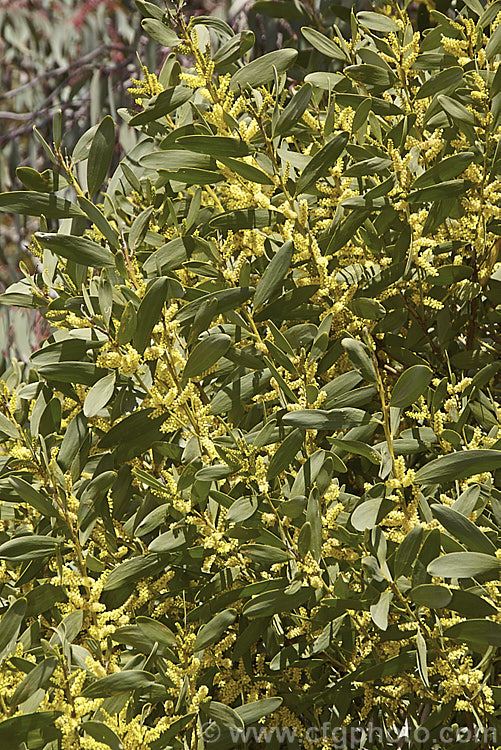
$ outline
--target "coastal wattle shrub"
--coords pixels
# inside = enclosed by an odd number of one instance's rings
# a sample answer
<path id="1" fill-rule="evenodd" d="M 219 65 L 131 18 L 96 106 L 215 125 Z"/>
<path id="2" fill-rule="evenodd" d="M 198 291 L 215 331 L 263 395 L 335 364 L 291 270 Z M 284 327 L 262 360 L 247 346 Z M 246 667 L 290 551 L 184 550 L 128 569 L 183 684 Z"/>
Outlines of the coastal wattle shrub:
<path id="1" fill-rule="evenodd" d="M 397 2 L 351 15 L 351 40 L 310 14 L 302 39 L 253 59 L 253 33 L 233 31 L 225 22 L 137 0 L 146 33 L 171 52 L 158 73 L 147 70 L 129 89 L 136 105 L 118 112 L 140 138 L 110 177 L 116 125 L 109 115 L 68 154 L 57 135 L 46 147 L 49 172 L 30 171 L 27 190 L 0 194 L 0 210 L 40 217 L 30 248 L 43 269 L 8 288 L 0 303 L 41 310 L 52 332 L 34 356 L 27 381 L 15 361 L 3 375 L 0 422 L 0 571 L 2 607 L 0 622 L 0 742 L 28 750 L 210 748 L 224 750 L 245 741 L 249 728 L 289 729 L 289 743 L 271 731 L 267 745 L 356 747 L 357 738 L 334 739 L 339 729 L 376 728 L 406 737 L 419 729 L 421 748 L 443 747 L 442 727 L 497 731 L 499 724 L 501 453 L 499 369 L 501 194 L 501 3 L 469 0 L 452 16 L 432 11 L 433 27 L 420 34 Z M 366 734 L 363 748 L 395 747 L 395 740 Z"/>

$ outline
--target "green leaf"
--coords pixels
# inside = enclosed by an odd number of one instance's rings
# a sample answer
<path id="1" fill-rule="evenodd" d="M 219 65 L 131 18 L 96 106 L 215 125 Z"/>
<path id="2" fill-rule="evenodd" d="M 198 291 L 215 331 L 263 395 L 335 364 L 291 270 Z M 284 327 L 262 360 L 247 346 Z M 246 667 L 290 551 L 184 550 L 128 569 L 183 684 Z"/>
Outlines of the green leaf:
<path id="1" fill-rule="evenodd" d="M 475 123 L 475 117 L 473 113 L 463 105 L 454 99 L 440 93 L 437 97 L 437 101 L 443 109 L 449 116 L 456 125 L 468 135 Z"/>
<path id="2" fill-rule="evenodd" d="M 302 27 L 301 31 L 303 35 L 310 44 L 322 54 L 332 59 L 337 59 L 346 62 L 347 58 L 344 52 L 340 46 L 323 34 L 315 29 L 307 27 Z"/>
<path id="3" fill-rule="evenodd" d="M 360 25 L 364 26 L 373 31 L 388 33 L 398 31 L 399 28 L 396 22 L 391 18 L 381 13 L 369 11 L 363 11 L 356 14 L 356 18 Z"/>
<path id="4" fill-rule="evenodd" d="M 458 623 L 444 631 L 444 636 L 453 640 L 470 642 L 475 644 L 486 645 L 497 647 L 501 646 L 501 623 L 491 621 L 484 619 L 471 619 L 466 621 Z"/>
<path id="5" fill-rule="evenodd" d="M 237 707 L 234 709 L 246 725 L 253 724 L 265 716 L 277 710 L 283 704 L 283 698 L 279 697 L 272 697 L 259 700 Z"/>
<path id="6" fill-rule="evenodd" d="M 213 316 L 230 310 L 234 310 L 252 296 L 254 289 L 247 287 L 235 287 L 211 293 L 198 298 L 184 306 L 176 315 L 176 319 L 183 325 L 191 322 L 203 304 L 214 299 L 216 303 L 212 312 Z"/>
<path id="7" fill-rule="evenodd" d="M 463 69 L 458 66 L 453 66 L 441 71 L 424 82 L 417 92 L 416 97 L 418 99 L 434 96 L 437 92 L 442 92 L 453 86 L 461 81 L 463 77 Z"/>
<path id="8" fill-rule="evenodd" d="M 169 288 L 169 281 L 167 277 L 160 277 L 155 279 L 149 287 L 139 306 L 137 313 L 137 322 L 136 331 L 133 338 L 133 346 L 138 352 L 143 353 L 146 347 L 149 345 L 153 328 L 158 322 L 164 306 Z"/>
<path id="9" fill-rule="evenodd" d="M 334 167 L 337 160 L 343 152 L 349 140 L 349 134 L 346 132 L 341 132 L 335 136 L 312 157 L 299 177 L 296 188 L 296 195 L 306 192 L 315 183 L 328 171 L 329 167 Z"/>
<path id="10" fill-rule="evenodd" d="M 473 449 L 456 452 L 439 457 L 421 468 L 416 473 L 414 481 L 418 484 L 438 484 L 465 478 L 477 474 L 496 470 L 501 467 L 501 450 Z"/>
<path id="11" fill-rule="evenodd" d="M 490 61 L 495 55 L 501 54 L 501 30 L 498 25 L 492 34 L 486 45 L 485 50 L 486 59 Z"/>
<path id="12" fill-rule="evenodd" d="M 221 231 L 238 231 L 244 229 L 262 228 L 272 226 L 276 220 L 276 212 L 266 209 L 241 209 L 215 216 L 209 223 L 210 228 Z"/>
<path id="13" fill-rule="evenodd" d="M 26 191 L 13 191 L 0 194 L 0 212 L 8 212 L 31 216 L 41 216 L 42 214 L 47 218 L 59 219 L 66 218 L 76 218 L 81 217 L 83 213 L 77 205 L 67 200 L 52 194 L 49 195 L 36 192 Z"/>
<path id="14" fill-rule="evenodd" d="M 31 738 L 42 735 L 42 742 L 45 747 L 47 742 L 56 741 L 60 741 L 61 735 L 60 731 L 55 728 L 54 722 L 62 713 L 58 711 L 39 711 L 41 712 L 23 714 L 15 716 L 5 720 L 0 723 L 0 741 L 10 747 L 20 747 L 22 743 L 31 742 Z"/>
<path id="15" fill-rule="evenodd" d="M 215 464 L 213 465 L 204 467 L 197 472 L 195 476 L 198 481 L 209 482 L 226 478 L 233 472 L 226 464 Z"/>
<path id="16" fill-rule="evenodd" d="M 358 317 L 370 320 L 378 320 L 386 315 L 386 309 L 376 300 L 363 297 L 358 297 L 351 300 L 349 304 L 349 309 Z"/>
<path id="17" fill-rule="evenodd" d="M 382 172 L 392 165 L 392 161 L 389 159 L 381 157 L 370 157 L 372 158 L 362 160 L 357 162 L 343 172 L 345 177 L 362 177 L 374 174 L 378 174 Z"/>
<path id="18" fill-rule="evenodd" d="M 32 560 L 33 559 L 41 559 L 53 555 L 58 545 L 58 541 L 50 536 L 34 535 L 28 536 L 20 536 L 9 540 L 0 545 L 0 559 L 4 559 L 12 563 L 18 563 Z"/>
<path id="19" fill-rule="evenodd" d="M 56 658 L 51 657 L 44 660 L 33 668 L 16 688 L 12 696 L 8 701 L 11 708 L 17 706 L 25 701 L 36 691 L 41 688 L 44 689 L 52 675 L 58 663 Z"/>
<path id="20" fill-rule="evenodd" d="M 408 203 L 420 203 L 444 200 L 448 200 L 464 194 L 466 189 L 466 180 L 459 179 L 447 181 L 410 191 L 407 197 Z"/>
<path id="21" fill-rule="evenodd" d="M 136 249 L 143 239 L 147 229 L 151 215 L 153 211 L 153 206 L 149 206 L 141 212 L 134 220 L 129 231 L 128 244 L 131 251 L 135 251 Z"/>
<path id="22" fill-rule="evenodd" d="M 272 297 L 279 289 L 290 267 L 294 251 L 294 246 L 292 241 L 286 241 L 280 248 L 266 267 L 264 272 L 257 285 L 253 301 L 254 307 L 257 308 Z"/>
<path id="23" fill-rule="evenodd" d="M 262 544 L 248 544 L 241 547 L 241 551 L 253 561 L 266 566 L 270 564 L 286 562 L 292 559 L 291 555 L 281 548 Z"/>
<path id="24" fill-rule="evenodd" d="M 373 383 L 377 382 L 377 374 L 373 362 L 368 353 L 367 347 L 358 340 L 350 338 L 343 338 L 341 344 L 346 351 L 353 366 L 362 376 L 366 380 Z"/>
<path id="25" fill-rule="evenodd" d="M 88 735 L 98 742 L 106 745 L 113 750 L 123 750 L 123 745 L 120 739 L 110 727 L 101 722 L 92 720 L 82 722 L 81 727 Z"/>
<path id="26" fill-rule="evenodd" d="M 134 336 L 137 328 L 137 314 L 135 305 L 132 301 L 128 301 L 125 307 L 122 315 L 120 319 L 120 324 L 117 333 L 117 343 L 122 346 L 123 346 L 130 342 Z"/>
<path id="27" fill-rule="evenodd" d="M 143 111 L 133 116 L 129 121 L 128 125 L 133 127 L 145 124 L 159 119 L 174 111 L 188 101 L 193 96 L 193 90 L 188 87 L 182 86 L 175 86 L 165 90 L 150 99 L 147 103 Z"/>
<path id="28" fill-rule="evenodd" d="M 54 191 L 54 176 L 52 170 L 46 170 L 42 173 L 30 167 L 18 167 L 16 170 L 16 175 L 26 188 L 37 193 L 50 193 Z"/>
<path id="29" fill-rule="evenodd" d="M 161 45 L 165 47 L 175 47 L 183 41 L 178 38 L 174 31 L 163 23 L 162 21 L 155 18 L 146 18 L 141 21 L 141 25 L 145 32 L 149 36 Z"/>
<path id="30" fill-rule="evenodd" d="M 395 507 L 393 502 L 384 498 L 372 498 L 358 505 L 353 512 L 350 519 L 352 526 L 359 531 L 375 528 L 386 514 Z"/>
<path id="31" fill-rule="evenodd" d="M 160 535 L 151 542 L 148 547 L 149 551 L 160 554 L 168 553 L 186 546 L 187 542 L 185 535 L 184 530 L 180 528 L 175 528 Z"/>
<path id="32" fill-rule="evenodd" d="M 114 392 L 116 379 L 116 375 L 114 372 L 104 377 L 95 383 L 87 394 L 85 400 L 83 410 L 85 416 L 89 418 L 97 415 L 100 410 L 106 406 L 112 397 Z"/>
<path id="33" fill-rule="evenodd" d="M 238 70 L 232 77 L 230 83 L 230 90 L 237 92 L 242 88 L 249 86 L 256 88 L 273 80 L 274 76 L 274 67 L 278 75 L 285 72 L 296 60 L 298 52 L 289 48 L 287 49 L 275 50 L 257 58 Z"/>
<path id="34" fill-rule="evenodd" d="M 393 594 L 391 591 L 386 591 L 381 594 L 377 604 L 371 605 L 370 612 L 372 620 L 379 629 L 386 631 L 388 627 L 388 621 L 389 609 Z"/>
<path id="35" fill-rule="evenodd" d="M 37 490 L 30 484 L 25 481 L 20 477 L 11 476 L 9 479 L 10 484 L 23 502 L 27 502 L 41 514 L 49 517 L 58 515 L 49 498 Z"/>
<path id="36" fill-rule="evenodd" d="M 26 612 L 27 602 L 26 598 L 20 598 L 13 602 L 7 610 L 2 616 L 0 620 L 0 662 L 9 655 L 15 646 L 23 618 Z M 0 548 L 5 547 L 3 544 Z"/>
<path id="37" fill-rule="evenodd" d="M 192 350 L 187 360 L 183 373 L 183 378 L 186 379 L 197 377 L 210 368 L 227 352 L 231 344 L 231 337 L 226 334 L 211 334 L 200 341 Z"/>
<path id="38" fill-rule="evenodd" d="M 218 158 L 222 163 L 232 171 L 241 176 L 246 180 L 260 184 L 269 185 L 273 184 L 271 177 L 260 169 L 243 161 L 227 156 L 222 156 Z"/>
<path id="39" fill-rule="evenodd" d="M 157 555 L 142 556 L 129 558 L 115 567 L 107 577 L 103 589 L 107 592 L 121 587 L 132 581 L 136 581 L 140 579 L 151 575 L 159 569 L 159 560 Z"/>
<path id="40" fill-rule="evenodd" d="M 306 110 L 310 101 L 312 93 L 312 85 L 306 82 L 294 95 L 290 101 L 280 114 L 273 131 L 273 136 L 289 133 L 290 129 L 298 122 Z"/>
<path id="41" fill-rule="evenodd" d="M 345 67 L 344 71 L 346 75 L 360 83 L 376 87 L 379 86 L 387 88 L 391 87 L 395 82 L 395 75 L 390 69 L 376 65 L 368 64 L 358 64 Z"/>
<path id="42" fill-rule="evenodd" d="M 0 413 L 0 437 L 3 439 L 11 438 L 18 441 L 20 435 L 18 427 L 10 420 L 3 414 Z"/>
<path id="43" fill-rule="evenodd" d="M 366 457 L 372 464 L 379 465 L 381 462 L 381 454 L 368 445 L 360 441 L 346 439 L 344 438 L 336 438 L 328 437 L 328 441 L 337 447 L 349 453 L 360 455 Z"/>
<path id="44" fill-rule="evenodd" d="M 444 555 L 432 561 L 427 568 L 428 573 L 433 576 L 445 578 L 471 578 L 481 575 L 495 573 L 501 569 L 501 561 L 494 556 L 475 552 L 456 552 Z"/>
<path id="45" fill-rule="evenodd" d="M 104 698 L 137 690 L 149 688 L 155 680 L 154 676 L 146 671 L 136 670 L 127 670 L 109 675 L 93 682 L 83 689 L 82 696 L 90 699 L 99 698 Z"/>
<path id="46" fill-rule="evenodd" d="M 447 607 L 452 600 L 452 593 L 447 587 L 433 584 L 421 584 L 411 590 L 410 595 L 411 599 L 418 605 L 434 609 Z"/>
<path id="47" fill-rule="evenodd" d="M 111 247 L 118 249 L 119 247 L 119 239 L 118 232 L 111 225 L 106 218 L 101 210 L 93 203 L 83 196 L 77 196 L 77 200 L 80 207 L 87 217 L 92 221 L 105 237 Z"/>
<path id="48" fill-rule="evenodd" d="M 225 704 L 211 700 L 208 707 L 208 714 L 218 724 L 235 729 L 244 729 L 244 722 L 237 712 L 233 709 Z"/>
<path id="49" fill-rule="evenodd" d="M 416 559 L 423 539 L 423 527 L 419 525 L 410 530 L 398 547 L 395 554 L 394 568 L 395 574 L 395 579 L 397 579 L 402 575 L 409 575 Z"/>
<path id="50" fill-rule="evenodd" d="M 360 409 L 347 407 L 343 409 L 334 409 L 326 411 L 312 409 L 306 410 L 299 410 L 291 412 L 284 416 L 282 420 L 283 424 L 305 429 L 322 430 L 333 430 L 346 429 L 359 426 L 366 421 L 367 413 Z"/>
<path id="51" fill-rule="evenodd" d="M 189 151 L 178 149 L 155 151 L 147 153 L 141 156 L 139 161 L 142 166 L 157 171 L 166 170 L 170 172 L 175 172 L 182 169 L 186 169 L 190 168 L 202 170 L 209 170 L 215 167 L 215 161 L 209 156 L 205 154 L 191 153 Z"/>
<path id="52" fill-rule="evenodd" d="M 245 617 L 251 619 L 268 617 L 278 613 L 287 613 L 304 604 L 310 596 L 312 590 L 308 587 L 303 586 L 293 593 L 286 593 L 281 589 L 274 590 L 252 597 L 245 605 L 242 612 Z"/>
<path id="53" fill-rule="evenodd" d="M 496 554 L 496 547 L 486 535 L 471 521 L 466 516 L 450 507 L 438 504 L 432 504 L 431 509 L 433 514 L 448 531 L 467 547 L 470 551 L 494 555 Z"/>
<path id="54" fill-rule="evenodd" d="M 268 467 L 267 474 L 268 480 L 272 479 L 286 469 L 294 458 L 303 445 L 304 439 L 304 435 L 303 431 L 299 429 L 295 429 L 284 439 L 271 459 Z"/>
<path id="55" fill-rule="evenodd" d="M 417 652 L 416 654 L 418 670 L 422 681 L 425 687 L 429 687 L 429 675 L 427 661 L 427 644 L 419 628 L 417 634 Z"/>
<path id="56" fill-rule="evenodd" d="M 136 621 L 140 629 L 147 638 L 162 645 L 171 646 L 175 645 L 176 641 L 176 638 L 173 632 L 163 624 L 146 616 L 138 616 Z"/>
<path id="57" fill-rule="evenodd" d="M 411 187 L 414 189 L 434 186 L 439 183 L 454 179 L 465 170 L 475 160 L 475 154 L 470 151 L 465 151 L 441 160 L 436 164 L 428 169 L 415 179 Z"/>
<path id="58" fill-rule="evenodd" d="M 108 267 L 115 268 L 115 258 L 108 248 L 102 246 L 84 237 L 71 235 L 50 233 L 44 233 L 38 232 L 35 236 L 42 246 L 50 250 L 57 255 L 71 261 L 87 266 L 98 268 Z"/>
<path id="59" fill-rule="evenodd" d="M 217 159 L 220 157 L 227 157 L 229 154 L 232 157 L 241 157 L 248 156 L 250 152 L 249 147 L 245 142 L 232 137 L 216 136 L 191 135 L 181 137 L 177 139 L 176 143 L 189 151 L 205 154 Z"/>
<path id="60" fill-rule="evenodd" d="M 89 152 L 87 168 L 87 183 L 89 196 L 91 197 L 96 193 L 103 183 L 110 167 L 115 147 L 115 124 L 111 116 L 107 115 L 101 122 L 95 132 L 92 141 Z"/>
<path id="61" fill-rule="evenodd" d="M 237 615 L 236 609 L 228 609 L 219 613 L 214 617 L 205 625 L 201 628 L 196 637 L 193 647 L 194 652 L 202 650 L 219 640 L 230 625 L 235 622 Z"/>
<path id="62" fill-rule="evenodd" d="M 433 276 L 431 275 L 427 277 L 426 282 L 436 286 L 450 286 L 453 284 L 472 277 L 473 272 L 473 268 L 470 266 L 448 264 L 440 267 L 437 270 L 437 275 Z"/>
<path id="63" fill-rule="evenodd" d="M 414 365 L 407 369 L 401 374 L 392 390 L 390 404 L 392 407 L 405 408 L 416 402 L 418 398 L 422 395 L 430 383 L 433 376 L 433 372 L 429 367 L 421 365 Z"/>

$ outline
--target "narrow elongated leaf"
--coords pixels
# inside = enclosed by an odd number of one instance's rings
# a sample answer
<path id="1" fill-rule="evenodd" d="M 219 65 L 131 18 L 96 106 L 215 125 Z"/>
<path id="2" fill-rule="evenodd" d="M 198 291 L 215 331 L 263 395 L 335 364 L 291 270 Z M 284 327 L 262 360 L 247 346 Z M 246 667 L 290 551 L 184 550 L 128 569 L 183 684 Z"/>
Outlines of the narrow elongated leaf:
<path id="1" fill-rule="evenodd" d="M 445 505 L 433 504 L 431 508 L 433 514 L 448 531 L 467 547 L 470 551 L 494 555 L 496 554 L 496 547 L 486 535 L 473 523 L 463 514 Z"/>
<path id="2" fill-rule="evenodd" d="M 95 132 L 92 141 L 89 152 L 87 171 L 87 180 L 88 192 L 91 197 L 96 193 L 103 183 L 110 167 L 115 145 L 115 124 L 111 116 L 107 115 L 101 122 Z"/>
<path id="3" fill-rule="evenodd" d="M 40 559 L 54 554 L 58 543 L 57 540 L 49 536 L 35 535 L 16 537 L 0 545 L 0 558 L 8 561 L 14 563 L 29 561 L 33 559 Z"/>
<path id="4" fill-rule="evenodd" d="M 347 58 L 341 47 L 322 33 L 315 29 L 304 27 L 301 30 L 303 35 L 312 46 L 324 55 L 332 59 L 337 59 L 346 62 Z"/>
<path id="5" fill-rule="evenodd" d="M 237 614 L 236 610 L 232 609 L 228 609 L 218 614 L 199 630 L 193 646 L 193 650 L 198 651 L 203 649 L 220 639 L 223 634 L 231 624 L 235 621 Z"/>
<path id="6" fill-rule="evenodd" d="M 57 658 L 51 657 L 44 660 L 32 669 L 17 687 L 9 701 L 10 706 L 14 707 L 25 701 L 37 690 L 41 688 L 45 688 L 57 665 Z"/>
<path id="7" fill-rule="evenodd" d="M 369 382 L 377 382 L 377 374 L 372 360 L 367 351 L 367 347 L 358 340 L 349 338 L 343 338 L 341 343 L 354 367 L 359 371 L 363 378 Z"/>
<path id="8" fill-rule="evenodd" d="M 0 194 L 0 212 L 8 212 L 31 216 L 41 216 L 42 214 L 48 218 L 60 219 L 65 218 L 75 218 L 80 217 L 84 214 L 77 205 L 67 200 L 55 195 L 28 191 L 13 191 Z"/>
<path id="9" fill-rule="evenodd" d="M 238 70 L 232 77 L 230 83 L 230 90 L 236 91 L 248 85 L 254 88 L 273 80 L 275 67 L 278 74 L 285 72 L 296 60 L 298 52 L 290 48 L 273 51 L 257 58 Z"/>
<path id="10" fill-rule="evenodd" d="M 328 172 L 329 167 L 334 167 L 338 158 L 343 152 L 349 139 L 349 134 L 346 132 L 342 132 L 332 138 L 320 151 L 318 151 L 310 160 L 298 179 L 296 190 L 296 194 L 300 194 L 304 192 L 325 174 Z"/>
<path id="11" fill-rule="evenodd" d="M 130 581 L 135 581 L 148 576 L 158 569 L 159 565 L 159 561 L 157 555 L 147 555 L 128 559 L 113 569 L 107 578 L 104 585 L 104 590 L 109 591 L 120 588 Z"/>
<path id="12" fill-rule="evenodd" d="M 135 690 L 148 688 L 155 680 L 154 676 L 147 672 L 139 670 L 126 670 L 114 674 L 108 675 L 88 685 L 82 692 L 82 696 L 92 699 L 95 698 L 104 698 L 123 693 L 127 693 Z"/>
<path id="13" fill-rule="evenodd" d="M 102 722 L 92 720 L 82 722 L 82 729 L 91 737 L 98 742 L 106 745 L 113 750 L 123 750 L 123 745 L 120 739 L 110 727 Z"/>
<path id="14" fill-rule="evenodd" d="M 273 456 L 269 464 L 267 474 L 267 479 L 272 479 L 287 468 L 297 453 L 302 447 L 304 439 L 304 435 L 303 431 L 299 429 L 295 429 L 285 438 Z"/>
<path id="15" fill-rule="evenodd" d="M 403 372 L 400 376 L 392 390 L 390 403 L 392 407 L 405 408 L 413 404 L 424 392 L 431 381 L 433 374 L 431 368 L 421 365 L 414 365 Z"/>
<path id="16" fill-rule="evenodd" d="M 0 662 L 9 654 L 14 647 L 27 606 L 27 601 L 24 597 L 14 601 L 0 619 Z"/>
<path id="17" fill-rule="evenodd" d="M 377 65 L 369 64 L 348 65 L 344 70 L 345 74 L 356 81 L 367 85 L 374 86 L 390 87 L 395 81 L 395 76 L 391 69 L 381 67 Z"/>
<path id="18" fill-rule="evenodd" d="M 249 155 L 249 147 L 244 141 L 229 137 L 219 136 L 203 136 L 194 135 L 190 136 L 184 136 L 177 139 L 176 143 L 189 151 L 205 154 L 215 158 L 231 156 L 232 157 L 243 157 Z"/>
<path id="19" fill-rule="evenodd" d="M 493 471 L 501 467 L 501 450 L 476 449 L 461 451 L 439 457 L 418 470 L 415 476 L 415 483 L 420 484 L 435 484 L 453 481 L 488 471 Z"/>
<path id="20" fill-rule="evenodd" d="M 346 429 L 359 426 L 366 420 L 366 412 L 360 409 L 347 407 L 343 409 L 334 409 L 327 411 L 310 409 L 294 411 L 284 416 L 282 420 L 284 424 L 305 429 L 322 430 L 333 430 Z"/>
<path id="21" fill-rule="evenodd" d="M 393 19 L 383 14 L 370 11 L 364 11 L 357 13 L 356 17 L 358 22 L 362 25 L 373 31 L 375 31 L 387 33 L 397 31 L 399 27 Z"/>
<path id="22" fill-rule="evenodd" d="M 210 368 L 227 352 L 231 344 L 231 337 L 226 334 L 213 334 L 206 337 L 196 345 L 190 354 L 186 363 L 183 373 L 185 379 L 197 377 Z"/>
<path id="23" fill-rule="evenodd" d="M 275 292 L 279 289 L 290 267 L 294 250 L 294 246 L 292 241 L 287 241 L 277 252 L 267 266 L 256 288 L 253 301 L 256 308 L 272 297 Z"/>
<path id="24" fill-rule="evenodd" d="M 487 645 L 497 647 L 501 646 L 501 623 L 495 622 L 484 619 L 471 619 L 464 622 L 460 622 L 444 631 L 444 636 L 462 642 L 469 642 L 485 646 Z"/>
<path id="25" fill-rule="evenodd" d="M 432 96 L 437 93 L 442 92 L 452 86 L 459 83 L 462 79 L 463 75 L 463 69 L 458 66 L 453 66 L 441 71 L 425 81 L 416 94 L 416 98 L 419 99 Z"/>
<path id="26" fill-rule="evenodd" d="M 169 286 L 167 277 L 159 277 L 153 281 L 140 304 L 137 313 L 137 320 L 136 331 L 133 338 L 133 346 L 138 352 L 142 353 L 150 341 L 153 328 L 159 320 L 163 307 L 165 303 Z"/>
<path id="27" fill-rule="evenodd" d="M 116 377 L 116 373 L 111 373 L 98 381 L 92 386 L 85 399 L 83 411 L 86 417 L 93 417 L 109 402 L 114 392 Z"/>
<path id="28" fill-rule="evenodd" d="M 149 100 L 144 110 L 131 118 L 128 124 L 132 126 L 142 125 L 160 118 L 174 111 L 179 107 L 190 99 L 192 95 L 192 89 L 185 86 L 177 86 L 164 90 Z"/>
<path id="29" fill-rule="evenodd" d="M 432 561 L 428 566 L 427 570 L 430 575 L 445 578 L 470 578 L 480 575 L 494 573 L 501 569 L 501 561 L 494 556 L 475 552 L 454 552 L 442 556 Z"/>
<path id="30" fill-rule="evenodd" d="M 280 114 L 279 118 L 274 129 L 274 135 L 278 135 L 288 133 L 293 126 L 298 122 L 306 110 L 310 101 L 312 93 L 312 87 L 310 83 L 305 83 L 294 95 L 291 100 Z"/>
<path id="31" fill-rule="evenodd" d="M 49 249 L 57 255 L 77 263 L 87 266 L 99 268 L 108 267 L 115 267 L 115 258 L 108 248 L 102 246 L 86 238 L 78 236 L 52 233 L 42 233 L 40 232 L 35 235 L 42 247 Z"/>

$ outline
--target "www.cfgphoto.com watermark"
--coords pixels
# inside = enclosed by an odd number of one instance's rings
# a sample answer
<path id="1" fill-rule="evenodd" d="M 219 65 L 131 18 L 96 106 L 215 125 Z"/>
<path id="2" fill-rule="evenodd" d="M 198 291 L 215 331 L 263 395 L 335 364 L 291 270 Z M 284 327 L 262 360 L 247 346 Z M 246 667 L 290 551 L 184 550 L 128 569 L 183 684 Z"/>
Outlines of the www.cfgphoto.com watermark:
<path id="1" fill-rule="evenodd" d="M 229 736 L 235 744 L 259 743 L 263 745 L 278 741 L 281 746 L 293 742 L 314 744 L 327 741 L 329 746 L 336 750 L 365 747 L 367 743 L 379 743 L 383 746 L 399 748 L 417 748 L 429 742 L 432 737 L 437 744 L 433 746 L 441 749 L 448 746 L 454 747 L 473 742 L 478 743 L 485 747 L 494 748 L 497 744 L 497 730 L 493 727 L 475 727 L 445 726 L 432 732 L 424 726 L 413 728 L 404 727 L 403 729 L 374 727 L 333 727 L 329 721 L 321 726 L 311 726 L 299 734 L 294 727 L 259 727 L 253 726 L 242 729 L 231 727 L 224 729 L 214 722 L 206 722 L 202 727 L 202 735 L 206 746 L 216 742 L 224 735 Z"/>

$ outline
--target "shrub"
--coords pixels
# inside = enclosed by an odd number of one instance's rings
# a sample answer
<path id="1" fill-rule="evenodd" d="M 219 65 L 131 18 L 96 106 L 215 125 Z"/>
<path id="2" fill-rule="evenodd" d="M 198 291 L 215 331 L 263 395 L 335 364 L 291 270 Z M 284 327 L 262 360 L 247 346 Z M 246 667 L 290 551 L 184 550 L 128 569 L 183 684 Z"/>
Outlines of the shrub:
<path id="1" fill-rule="evenodd" d="M 15 362 L 2 378 L 1 559 L 4 610 L 0 623 L 2 739 L 30 748 L 96 748 L 233 747 L 243 725 L 288 728 L 311 745 L 314 727 L 420 727 L 429 733 L 429 748 L 444 725 L 497 727 L 499 619 L 500 432 L 498 395 L 500 298 L 500 5 L 470 0 L 455 20 L 436 12 L 437 25 L 421 37 L 398 5 L 352 15 L 352 41 L 305 27 L 300 55 L 290 46 L 245 63 L 252 37 L 214 18 L 191 18 L 141 2 L 147 32 L 173 50 L 158 76 L 147 70 L 131 91 L 141 109 L 120 111 L 141 138 L 108 181 L 115 127 L 109 115 L 68 157 L 57 142 L 47 148 L 55 181 L 0 196 L 1 210 L 41 217 L 31 248 L 44 270 L 8 288 L 0 302 L 43 310 L 54 331 L 32 358 L 34 367 L 25 383 Z M 77 161 L 86 162 L 86 182 L 76 179 Z M 394 746 L 376 735 L 364 747 Z M 192 60 L 192 70 L 181 69 L 174 55 Z"/>

